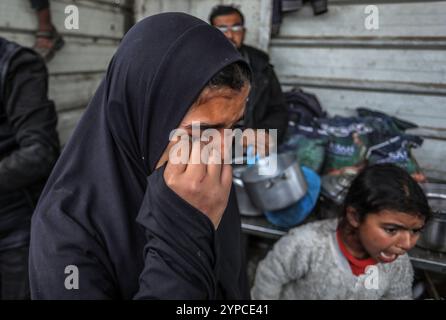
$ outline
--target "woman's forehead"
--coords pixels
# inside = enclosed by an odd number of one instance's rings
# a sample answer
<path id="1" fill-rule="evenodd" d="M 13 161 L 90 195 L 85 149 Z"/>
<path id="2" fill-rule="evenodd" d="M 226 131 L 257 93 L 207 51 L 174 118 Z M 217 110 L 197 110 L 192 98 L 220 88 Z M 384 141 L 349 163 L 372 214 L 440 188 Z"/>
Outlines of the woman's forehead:
<path id="1" fill-rule="evenodd" d="M 237 121 L 243 115 L 246 102 L 249 91 L 249 86 L 244 86 L 240 91 L 229 89 L 221 90 L 217 89 L 213 93 L 211 88 L 209 94 L 205 94 L 204 98 L 199 100 L 188 112 L 182 121 L 182 125 L 188 125 L 192 121 L 199 121 L 221 123 L 229 123 L 233 121 Z"/>

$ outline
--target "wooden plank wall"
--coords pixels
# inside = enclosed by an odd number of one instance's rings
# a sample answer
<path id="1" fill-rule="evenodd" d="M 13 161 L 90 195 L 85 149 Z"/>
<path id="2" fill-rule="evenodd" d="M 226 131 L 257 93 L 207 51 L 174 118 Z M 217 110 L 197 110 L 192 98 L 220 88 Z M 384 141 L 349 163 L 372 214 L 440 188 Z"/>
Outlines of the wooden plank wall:
<path id="1" fill-rule="evenodd" d="M 133 2 L 125 0 L 79 0 L 75 1 L 63 0 L 51 0 L 51 10 L 54 25 L 64 37 L 66 43 L 63 48 L 48 65 L 50 75 L 49 90 L 50 98 L 55 101 L 59 117 L 58 129 L 62 143 L 66 142 L 82 113 L 95 91 L 104 74 L 111 58 L 125 32 L 133 19 Z M 30 0 L 0 0 L 0 36 L 17 42 L 25 46 L 32 46 L 34 39 L 33 35 L 37 27 L 36 13 L 31 9 Z M 68 30 L 64 28 L 65 14 L 65 6 L 75 4 L 79 10 L 79 30 Z"/>
<path id="2" fill-rule="evenodd" d="M 421 165 L 430 177 L 446 180 L 446 97 L 446 1 L 386 1 L 332 0 L 329 4 L 329 11 L 326 15 L 314 16 L 311 7 L 305 6 L 297 12 L 286 14 L 278 36 L 270 40 L 270 54 L 276 70 L 285 89 L 295 86 L 300 86 L 309 91 L 316 93 L 324 107 L 332 114 L 351 115 L 357 107 L 364 106 L 382 111 L 417 123 L 421 128 L 414 131 L 425 138 L 424 145 L 414 152 Z M 364 25 L 365 7 L 373 3 L 379 8 L 379 30 L 367 30 Z"/>

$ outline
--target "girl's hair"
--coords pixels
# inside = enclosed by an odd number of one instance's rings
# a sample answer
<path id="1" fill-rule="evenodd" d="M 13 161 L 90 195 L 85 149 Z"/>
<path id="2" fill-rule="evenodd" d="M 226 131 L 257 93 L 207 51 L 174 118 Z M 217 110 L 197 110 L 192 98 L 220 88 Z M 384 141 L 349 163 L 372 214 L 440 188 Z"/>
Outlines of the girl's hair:
<path id="1" fill-rule="evenodd" d="M 431 211 L 427 199 L 422 189 L 414 179 L 403 169 L 395 165 L 389 164 L 379 164 L 367 167 L 355 178 L 351 185 L 344 202 L 343 216 L 345 216 L 348 207 L 352 207 L 356 212 L 360 221 L 363 221 L 368 214 L 377 213 L 382 210 L 391 210 L 424 217 L 426 222 L 430 217 Z"/>
<path id="2" fill-rule="evenodd" d="M 207 86 L 211 88 L 215 88 L 228 87 L 235 90 L 239 90 L 243 87 L 246 82 L 250 82 L 251 78 L 251 73 L 248 66 L 244 63 L 239 62 L 235 62 L 225 67 L 215 74 L 208 83 Z"/>

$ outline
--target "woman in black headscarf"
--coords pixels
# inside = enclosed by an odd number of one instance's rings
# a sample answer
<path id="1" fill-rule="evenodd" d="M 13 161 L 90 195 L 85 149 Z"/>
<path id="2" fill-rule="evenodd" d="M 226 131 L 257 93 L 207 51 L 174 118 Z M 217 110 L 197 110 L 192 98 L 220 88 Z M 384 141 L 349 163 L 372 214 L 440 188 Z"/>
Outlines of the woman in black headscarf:
<path id="1" fill-rule="evenodd" d="M 147 18 L 135 25 L 125 36 L 110 64 L 105 77 L 66 146 L 42 194 L 32 220 L 30 259 L 30 274 L 32 297 L 39 299 L 100 299 L 117 298 L 202 299 L 249 299 L 249 293 L 241 244 L 240 220 L 233 193 L 228 178 L 231 174 L 224 165 L 219 166 L 222 183 L 209 184 L 204 188 L 187 176 L 188 166 L 165 164 L 171 130 L 180 127 L 190 130 L 190 121 L 200 121 L 219 130 L 238 122 L 249 90 L 249 72 L 246 63 L 222 33 L 200 20 L 182 13 L 166 13 Z M 217 195 L 220 199 L 215 207 L 206 199 L 217 199 Z M 189 182 L 192 192 L 184 182 Z"/>

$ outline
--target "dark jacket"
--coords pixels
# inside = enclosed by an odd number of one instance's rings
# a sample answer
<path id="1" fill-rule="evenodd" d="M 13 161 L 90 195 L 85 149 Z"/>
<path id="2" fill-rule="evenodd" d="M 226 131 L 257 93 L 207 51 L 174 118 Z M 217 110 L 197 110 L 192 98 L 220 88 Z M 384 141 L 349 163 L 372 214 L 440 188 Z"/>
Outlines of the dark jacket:
<path id="1" fill-rule="evenodd" d="M 243 63 L 243 58 L 220 31 L 199 19 L 180 13 L 163 13 L 141 20 L 127 32 L 110 63 L 104 78 L 64 149 L 43 191 L 33 217 L 30 248 L 30 282 L 33 299 L 109 299 L 113 298 L 134 299 L 248 299 L 249 293 L 241 235 L 241 225 L 234 192 L 230 194 L 228 206 L 216 231 L 209 218 L 180 197 L 165 184 L 163 176 L 164 167 L 156 169 L 156 165 L 168 144 L 171 131 L 177 127 L 204 87 L 217 72 L 233 62 Z M 76 271 L 65 270 L 70 264 L 78 268 L 79 287 L 64 287 L 76 275 Z"/>
<path id="2" fill-rule="evenodd" d="M 243 45 L 240 50 L 242 54 L 249 62 L 253 73 L 251 86 L 251 90 L 245 113 L 244 126 L 248 128 L 259 129 L 277 129 L 279 145 L 282 142 L 285 136 L 288 123 L 288 115 L 287 108 L 280 84 L 274 71 L 273 67 L 269 62 L 269 58 L 267 54 L 259 50 L 249 46 Z"/>
<path id="3" fill-rule="evenodd" d="M 24 245 L 28 242 L 31 215 L 42 188 L 57 158 L 59 149 L 59 142 L 56 129 L 57 117 L 53 102 L 48 99 L 47 95 L 48 75 L 44 62 L 34 51 L 21 47 L 0 37 L 0 251 Z"/>

